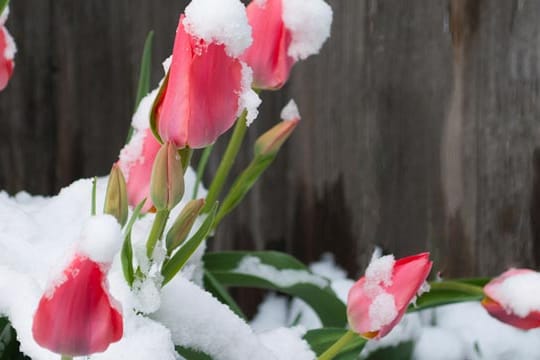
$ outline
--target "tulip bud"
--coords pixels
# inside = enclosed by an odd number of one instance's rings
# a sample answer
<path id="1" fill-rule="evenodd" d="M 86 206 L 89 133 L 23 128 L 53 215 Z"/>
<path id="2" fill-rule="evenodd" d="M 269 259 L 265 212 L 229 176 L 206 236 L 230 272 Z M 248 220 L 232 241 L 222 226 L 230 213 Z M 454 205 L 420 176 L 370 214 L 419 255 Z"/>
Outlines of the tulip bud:
<path id="1" fill-rule="evenodd" d="M 490 281 L 484 288 L 484 292 L 486 296 L 482 301 L 482 305 L 488 312 L 493 317 L 503 322 L 520 329 L 527 330 L 540 327 L 540 299 L 536 296 L 540 291 L 540 273 L 527 269 L 510 269 L 498 277 Z"/>
<path id="2" fill-rule="evenodd" d="M 151 183 L 150 188 L 150 193 L 152 201 L 157 210 L 171 210 L 182 198 L 184 191 L 184 183 L 182 162 L 179 154 L 176 148 L 171 142 L 167 142 L 161 147 L 156 156 L 152 171 Z"/>
<path id="3" fill-rule="evenodd" d="M 198 200 L 193 200 L 188 203 L 181 212 L 175 221 L 173 225 L 167 234 L 166 241 L 167 252 L 169 255 L 180 245 L 181 245 L 188 235 L 205 202 L 204 199 L 196 199 Z"/>
<path id="4" fill-rule="evenodd" d="M 0 91 L 4 89 L 7 85 L 13 73 L 15 65 L 14 60 L 16 52 L 16 46 L 14 41 L 4 24 L 7 18 L 8 14 L 8 9 L 7 5 L 2 9 L 1 0 L 0 3 Z"/>
<path id="5" fill-rule="evenodd" d="M 300 121 L 300 116 L 297 107 L 292 99 L 287 106 L 283 110 L 281 116 L 283 120 L 258 138 L 255 144 L 255 155 L 275 155 L 294 130 Z"/>
<path id="6" fill-rule="evenodd" d="M 118 165 L 119 164 L 114 164 L 111 170 L 110 174 L 105 198 L 104 213 L 112 215 L 116 218 L 121 226 L 124 226 L 127 220 L 128 214 L 128 200 L 125 179 Z"/>
<path id="7" fill-rule="evenodd" d="M 409 305 L 415 298 L 417 294 L 425 290 L 425 282 L 433 264 L 429 259 L 429 253 L 422 253 L 394 261 L 394 257 L 390 255 L 372 260 L 366 271 L 366 274 L 355 283 L 348 294 L 347 315 L 351 329 L 367 339 L 378 339 L 389 333 L 399 322 L 405 313 Z"/>

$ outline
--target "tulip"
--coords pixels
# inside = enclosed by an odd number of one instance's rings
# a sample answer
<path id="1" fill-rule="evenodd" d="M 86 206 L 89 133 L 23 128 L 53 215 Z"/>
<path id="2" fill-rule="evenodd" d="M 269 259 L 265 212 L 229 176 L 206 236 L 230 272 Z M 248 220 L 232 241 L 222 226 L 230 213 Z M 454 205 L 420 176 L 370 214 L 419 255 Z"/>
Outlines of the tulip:
<path id="1" fill-rule="evenodd" d="M 239 59 L 231 55 L 226 45 L 191 34 L 186 29 L 190 29 L 186 17 L 181 15 L 177 30 L 168 77 L 154 106 L 153 115 L 153 127 L 163 142 L 171 141 L 179 148 L 203 148 L 215 142 L 216 139 L 233 125 L 237 116 L 243 109 L 244 94 L 251 94 L 251 72 Z"/>
<path id="2" fill-rule="evenodd" d="M 109 296 L 106 275 L 108 269 L 121 244 L 121 234 L 120 227 L 115 218 L 110 215 L 93 216 L 85 227 L 77 250 L 71 261 L 61 274 L 50 286 L 41 299 L 35 314 L 32 330 L 34 338 L 39 345 L 56 353 L 66 356 L 82 356 L 105 351 L 111 343 L 118 341 L 123 335 L 123 322 L 121 313 L 113 299 Z"/>
<path id="3" fill-rule="evenodd" d="M 433 264 L 429 259 L 429 253 L 422 253 L 395 261 L 391 255 L 372 260 L 366 271 L 366 275 L 358 280 L 353 286 L 348 294 L 347 311 L 349 324 L 352 330 L 364 337 L 370 339 L 378 339 L 389 333 L 399 322 L 405 313 L 409 305 L 419 293 L 425 290 L 425 282 Z"/>
<path id="4" fill-rule="evenodd" d="M 540 300 L 537 295 L 540 294 L 540 273 L 527 269 L 510 269 L 498 277 L 490 281 L 484 288 L 485 297 L 482 302 L 482 306 L 486 309 L 491 316 L 503 322 L 520 329 L 527 330 L 540 327 Z"/>
<path id="5" fill-rule="evenodd" d="M 279 89 L 285 84 L 289 77 L 291 69 L 295 62 L 318 52 L 330 33 L 330 28 L 332 17 L 332 12 L 329 6 L 322 0 L 254 0 L 247 6 L 247 14 L 249 22 L 253 30 L 253 43 L 244 54 L 242 58 L 253 70 L 254 87 L 262 89 Z"/>
<path id="6" fill-rule="evenodd" d="M 15 43 L 13 39 L 7 30 L 3 25 L 4 22 L 7 17 L 8 12 L 7 7 L 0 15 L 0 91 L 2 90 L 7 86 L 8 82 L 12 75 L 15 66 L 14 61 L 14 57 L 16 52 L 16 48 Z"/>

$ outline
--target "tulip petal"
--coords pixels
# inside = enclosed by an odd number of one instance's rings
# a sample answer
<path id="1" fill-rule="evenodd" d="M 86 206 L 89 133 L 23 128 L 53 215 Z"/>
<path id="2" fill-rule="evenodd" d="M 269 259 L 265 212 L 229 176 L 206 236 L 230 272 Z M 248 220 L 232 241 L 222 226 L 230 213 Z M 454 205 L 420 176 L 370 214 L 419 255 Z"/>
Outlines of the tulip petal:
<path id="1" fill-rule="evenodd" d="M 7 85 L 13 73 L 14 68 L 14 64 L 13 57 L 15 49 L 13 40 L 5 27 L 1 27 L 0 30 L 0 91 L 4 89 Z"/>

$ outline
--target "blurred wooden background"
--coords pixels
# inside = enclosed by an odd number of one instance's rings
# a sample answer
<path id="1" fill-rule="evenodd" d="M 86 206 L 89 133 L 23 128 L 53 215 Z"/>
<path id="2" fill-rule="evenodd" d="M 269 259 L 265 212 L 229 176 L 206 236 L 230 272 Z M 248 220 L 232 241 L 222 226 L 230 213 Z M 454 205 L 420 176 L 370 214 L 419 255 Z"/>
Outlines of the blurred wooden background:
<path id="1" fill-rule="evenodd" d="M 334 13 L 332 36 L 319 55 L 297 64 L 289 84 L 280 92 L 264 94 L 261 116 L 249 130 L 249 142 L 279 119 L 280 108 L 293 96 L 299 105 L 304 120 L 271 169 L 238 210 L 223 224 L 213 248 L 284 249 L 306 261 L 316 260 L 324 251 L 333 251 L 352 276 L 363 269 L 376 243 L 399 256 L 429 249 L 437 259 L 437 269 L 448 275 L 496 274 L 508 266 L 534 266 L 540 264 L 540 155 L 534 155 L 540 143 L 539 99 L 540 59 L 540 2 L 520 0 L 405 0 L 330 0 Z M 141 51 L 146 33 L 155 29 L 153 85 L 162 77 L 160 62 L 170 54 L 177 20 L 187 1 L 159 0 L 13 0 L 8 25 L 18 44 L 16 72 L 9 87 L 0 94 L 0 187 L 11 193 L 24 189 L 34 194 L 53 194 L 76 178 L 106 174 L 123 144 L 133 109 Z M 252 149 L 247 145 L 234 171 L 240 171 L 249 158 Z M 210 168 L 215 169 L 219 157 L 214 156 Z M 224 148 L 225 138 L 217 146 Z"/>

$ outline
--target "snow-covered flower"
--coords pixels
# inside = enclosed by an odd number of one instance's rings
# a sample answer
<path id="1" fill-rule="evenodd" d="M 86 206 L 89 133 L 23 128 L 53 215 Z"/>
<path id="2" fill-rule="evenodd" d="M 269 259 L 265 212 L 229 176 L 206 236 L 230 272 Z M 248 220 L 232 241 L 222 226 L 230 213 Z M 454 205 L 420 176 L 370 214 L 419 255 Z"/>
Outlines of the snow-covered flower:
<path id="1" fill-rule="evenodd" d="M 107 271 L 121 243 L 121 236 L 120 227 L 115 218 L 109 215 L 92 217 L 84 227 L 81 242 L 73 258 L 69 264 L 58 277 L 54 278 L 40 301 L 34 317 L 32 330 L 34 338 L 39 345 L 56 353 L 69 356 L 81 356 L 105 351 L 111 343 L 119 341 L 123 333 L 123 322 L 121 312 L 114 300 L 110 299 L 106 279 Z"/>
<path id="2" fill-rule="evenodd" d="M 520 329 L 527 330 L 540 327 L 540 273 L 529 269 L 510 269 L 498 277 L 490 281 L 484 288 L 484 292 L 486 296 L 482 302 L 483 307 L 487 310 L 490 315 L 499 320 Z"/>
<path id="3" fill-rule="evenodd" d="M 203 148 L 212 143 L 233 125 L 237 116 L 246 108 L 248 112 L 247 119 L 248 123 L 255 118 L 260 100 L 251 88 L 251 70 L 238 58 L 251 43 L 251 29 L 248 23 L 244 5 L 238 0 L 197 0 L 190 3 L 180 17 L 175 40 L 170 68 L 167 79 L 155 105 L 155 121 L 157 131 L 164 142 L 171 141 L 179 148 L 189 147 L 194 148 Z"/>
<path id="4" fill-rule="evenodd" d="M 7 6 L 0 14 L 0 91 L 4 89 L 7 85 L 13 73 L 14 67 L 15 66 L 14 59 L 16 51 L 16 46 L 14 41 L 4 24 L 7 18 L 9 10 Z"/>
<path id="5" fill-rule="evenodd" d="M 433 264 L 429 259 L 429 252 L 415 255 L 395 260 L 393 256 L 389 255 L 373 259 L 366 270 L 365 276 L 359 279 L 349 291 L 347 305 L 347 314 L 350 328 L 364 337 L 371 339 L 378 339 L 389 333 L 399 322 L 405 313 L 410 303 L 415 299 L 416 295 L 425 289 L 425 282 Z"/>
<path id="6" fill-rule="evenodd" d="M 296 61 L 304 59 L 311 55 L 318 53 L 320 49 L 330 34 L 330 29 L 332 21 L 332 11 L 329 5 L 322 0 L 254 0 L 247 6 L 247 11 L 249 22 L 253 29 L 253 43 L 241 58 L 253 69 L 254 87 L 264 89 L 278 89 L 286 83 L 292 67 Z"/>

